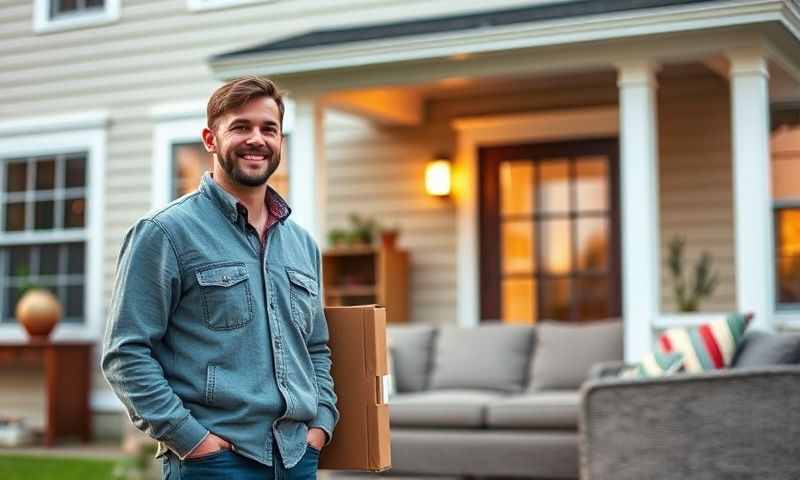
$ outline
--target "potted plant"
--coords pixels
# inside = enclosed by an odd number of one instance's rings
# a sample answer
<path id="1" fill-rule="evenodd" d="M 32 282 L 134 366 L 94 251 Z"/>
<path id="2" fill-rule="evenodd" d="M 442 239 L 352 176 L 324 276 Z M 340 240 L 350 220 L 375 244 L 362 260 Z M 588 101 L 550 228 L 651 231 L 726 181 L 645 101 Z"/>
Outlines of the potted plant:
<path id="1" fill-rule="evenodd" d="M 718 281 L 716 273 L 712 271 L 712 256 L 704 250 L 694 266 L 693 278 L 686 278 L 684 274 L 684 257 L 685 239 L 676 235 L 669 243 L 669 255 L 667 261 L 667 266 L 672 279 L 672 290 L 675 302 L 679 312 L 697 312 L 702 302 L 711 296 L 717 285 Z"/>

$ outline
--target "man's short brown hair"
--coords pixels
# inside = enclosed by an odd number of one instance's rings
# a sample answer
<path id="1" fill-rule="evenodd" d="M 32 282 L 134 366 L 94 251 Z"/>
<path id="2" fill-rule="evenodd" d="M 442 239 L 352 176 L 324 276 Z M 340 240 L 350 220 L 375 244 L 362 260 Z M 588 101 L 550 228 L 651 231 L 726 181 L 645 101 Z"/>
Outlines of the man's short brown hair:
<path id="1" fill-rule="evenodd" d="M 283 94 L 271 80 L 252 75 L 248 75 L 231 80 L 217 89 L 209 99 L 207 107 L 207 124 L 209 129 L 213 130 L 219 118 L 230 111 L 239 108 L 255 98 L 264 97 L 272 98 L 278 106 L 280 117 L 281 130 L 282 129 L 285 110 L 283 99 Z"/>

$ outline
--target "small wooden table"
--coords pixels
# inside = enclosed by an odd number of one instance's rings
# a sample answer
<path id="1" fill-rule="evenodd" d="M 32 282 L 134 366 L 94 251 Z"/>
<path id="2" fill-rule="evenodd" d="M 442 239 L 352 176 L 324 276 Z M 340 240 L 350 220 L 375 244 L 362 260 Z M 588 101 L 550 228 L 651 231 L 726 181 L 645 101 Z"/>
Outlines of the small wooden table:
<path id="1" fill-rule="evenodd" d="M 53 343 L 48 340 L 33 340 L 27 343 L 0 342 L 0 366 L 20 365 L 27 366 L 44 366 L 46 403 L 44 445 L 50 447 L 60 438 L 77 435 L 83 443 L 90 442 L 92 436 L 89 397 L 91 386 L 91 357 L 94 343 L 75 341 Z"/>

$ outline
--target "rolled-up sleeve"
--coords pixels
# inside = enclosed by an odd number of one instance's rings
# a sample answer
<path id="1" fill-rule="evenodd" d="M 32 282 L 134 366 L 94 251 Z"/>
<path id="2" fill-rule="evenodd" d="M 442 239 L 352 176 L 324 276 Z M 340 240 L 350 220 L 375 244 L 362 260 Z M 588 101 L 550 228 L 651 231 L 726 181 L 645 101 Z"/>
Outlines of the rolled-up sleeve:
<path id="1" fill-rule="evenodd" d="M 207 437 L 208 430 L 193 417 L 167 382 L 161 364 L 153 357 L 153 350 L 162 340 L 168 327 L 170 317 L 180 299 L 181 285 L 179 258 L 167 232 L 157 220 L 147 219 L 138 222 L 126 235 L 119 257 L 107 328 L 103 342 L 102 369 L 106 379 L 125 407 L 134 425 L 153 438 L 162 442 L 182 458 Z"/>

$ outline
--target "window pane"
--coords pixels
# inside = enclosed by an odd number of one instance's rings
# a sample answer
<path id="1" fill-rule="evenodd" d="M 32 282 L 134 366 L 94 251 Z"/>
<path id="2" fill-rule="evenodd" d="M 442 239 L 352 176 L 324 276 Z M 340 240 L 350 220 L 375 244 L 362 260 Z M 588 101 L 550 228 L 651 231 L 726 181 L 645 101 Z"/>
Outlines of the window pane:
<path id="1" fill-rule="evenodd" d="M 6 212 L 5 231 L 20 231 L 25 229 L 25 203 L 21 202 L 6 203 Z"/>
<path id="2" fill-rule="evenodd" d="M 800 303 L 800 255 L 793 257 L 784 257 L 779 259 L 778 266 L 778 303 Z"/>
<path id="3" fill-rule="evenodd" d="M 55 186 L 55 159 L 44 159 L 36 161 L 35 178 L 35 190 L 53 190 Z"/>
<path id="4" fill-rule="evenodd" d="M 778 249 L 778 303 L 800 303 L 800 208 L 778 210 L 776 216 Z"/>
<path id="5" fill-rule="evenodd" d="M 579 218 L 577 221 L 577 261 L 579 270 L 590 271 L 605 271 L 608 266 L 608 231 L 607 220 L 604 218 Z"/>
<path id="6" fill-rule="evenodd" d="M 82 320 L 84 312 L 83 309 L 84 302 L 83 293 L 84 289 L 83 286 L 68 286 L 66 289 L 66 301 L 64 301 L 65 313 L 65 319 L 72 320 Z"/>
<path id="7" fill-rule="evenodd" d="M 539 173 L 539 196 L 541 203 L 541 211 L 551 213 L 568 212 L 570 207 L 569 196 L 569 177 L 568 164 L 567 160 L 550 160 L 541 163 Z"/>
<path id="8" fill-rule="evenodd" d="M 610 317 L 609 301 L 610 297 L 608 277 L 602 276 L 600 277 L 586 277 L 578 279 L 578 292 L 576 292 L 579 297 L 578 311 L 580 320 L 604 319 Z"/>
<path id="9" fill-rule="evenodd" d="M 65 200 L 63 203 L 65 211 L 64 214 L 64 228 L 74 228 L 83 227 L 85 224 L 85 201 L 82 197 L 77 199 L 73 199 Z"/>
<path id="10" fill-rule="evenodd" d="M 18 300 L 19 294 L 17 287 L 6 287 L 4 294 L 5 306 L 3 314 L 3 321 L 12 321 L 15 317 L 15 310 L 16 304 Z"/>
<path id="11" fill-rule="evenodd" d="M 278 167 L 269 179 L 268 184 L 284 198 L 288 198 L 288 183 L 289 169 L 288 146 L 290 139 L 290 135 L 285 135 L 284 138 L 281 149 L 281 160 Z"/>
<path id="12" fill-rule="evenodd" d="M 29 246 L 15 246 L 13 247 L 8 247 L 8 259 L 9 271 L 7 272 L 7 276 L 12 277 L 25 277 L 31 274 L 30 264 L 31 262 L 31 250 Z"/>
<path id="13" fill-rule="evenodd" d="M 104 0 L 86 0 L 86 5 L 88 8 L 99 7 L 103 7 L 104 5 Z"/>
<path id="14" fill-rule="evenodd" d="M 532 273 L 534 270 L 534 252 L 533 221 L 508 221 L 502 223 L 502 264 L 504 273 Z"/>
<path id="15" fill-rule="evenodd" d="M 71 157 L 66 159 L 65 172 L 65 187 L 68 188 L 83 187 L 86 183 L 86 159 L 84 155 L 77 157 Z"/>
<path id="16" fill-rule="evenodd" d="M 571 238 L 570 223 L 568 220 L 546 220 L 540 222 L 542 247 L 542 267 L 545 272 L 553 274 L 561 274 L 569 272 L 572 268 L 571 247 L 572 242 Z"/>
<path id="17" fill-rule="evenodd" d="M 529 161 L 507 161 L 500 164 L 501 214 L 507 215 L 514 214 L 529 214 L 533 212 L 534 203 L 533 186 L 534 164 Z"/>
<path id="18" fill-rule="evenodd" d="M 34 228 L 38 230 L 45 229 L 50 229 L 54 228 L 54 202 L 49 200 L 47 201 L 41 201 L 35 202 L 35 217 Z"/>
<path id="19" fill-rule="evenodd" d="M 542 290 L 541 295 L 542 304 L 540 311 L 540 318 L 550 320 L 566 320 L 570 319 L 570 310 L 572 298 L 571 287 L 571 280 L 568 278 L 545 279 L 541 281 Z"/>
<path id="20" fill-rule="evenodd" d="M 74 11 L 78 9 L 77 0 L 53 0 L 54 8 L 54 13 L 58 14 L 68 12 Z"/>
<path id="21" fill-rule="evenodd" d="M 576 164 L 576 179 L 577 211 L 596 210 L 608 210 L 608 182 L 607 161 L 605 157 L 586 157 L 584 158 L 579 158 Z"/>
<path id="22" fill-rule="evenodd" d="M 778 250 L 781 256 L 800 256 L 800 208 L 782 209 L 778 211 L 777 216 L 779 249 Z"/>
<path id="23" fill-rule="evenodd" d="M 536 313 L 535 303 L 536 299 L 535 295 L 534 280 L 530 278 L 519 279 L 515 278 L 504 280 L 502 284 L 502 320 L 507 323 L 534 323 L 536 320 L 535 311 Z"/>
<path id="24" fill-rule="evenodd" d="M 59 255 L 60 245 L 43 245 L 40 247 L 39 268 L 39 273 L 42 275 L 57 275 L 59 271 Z"/>
<path id="25" fill-rule="evenodd" d="M 84 243 L 74 243 L 68 245 L 67 256 L 68 254 L 67 263 L 67 273 L 72 274 L 83 274 L 85 270 Z"/>
<path id="26" fill-rule="evenodd" d="M 198 188 L 201 179 L 204 172 L 212 168 L 212 156 L 205 151 L 202 143 L 196 143 L 173 145 L 173 183 L 174 187 L 173 194 L 173 198 L 177 198 L 181 196 L 194 191 Z"/>
<path id="27" fill-rule="evenodd" d="M 5 192 L 21 192 L 27 190 L 27 162 L 8 162 L 6 172 L 6 185 Z"/>

